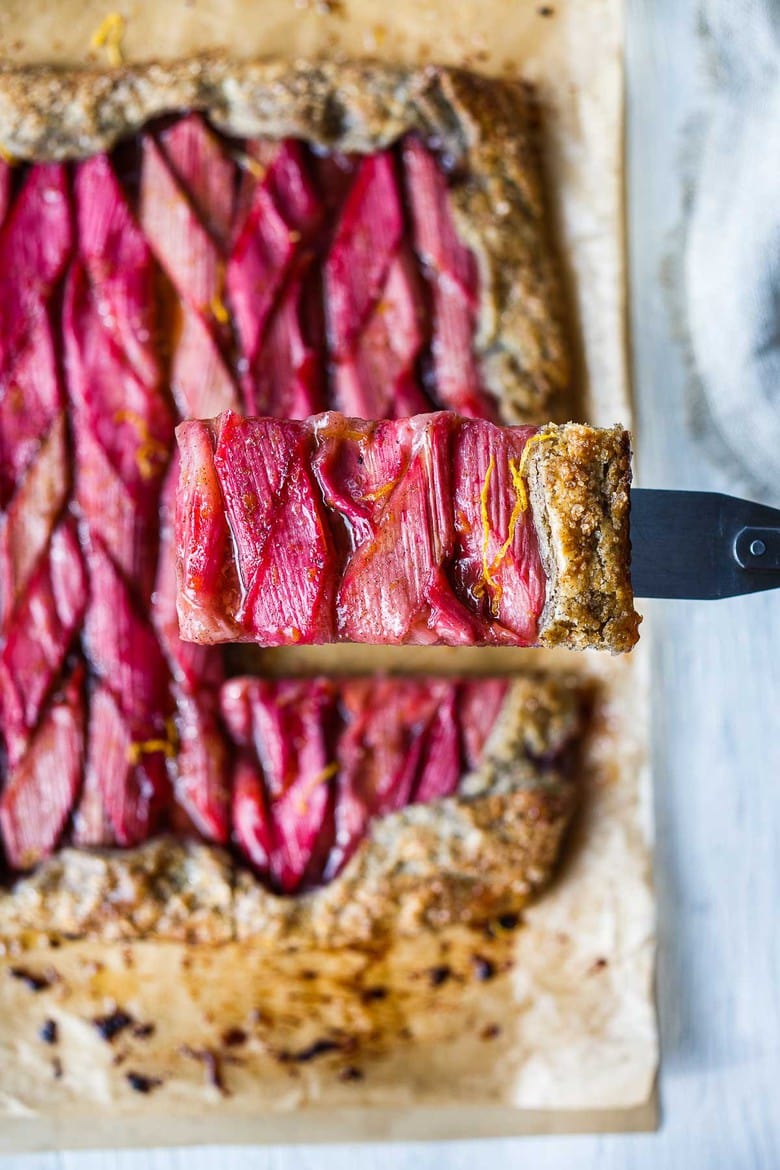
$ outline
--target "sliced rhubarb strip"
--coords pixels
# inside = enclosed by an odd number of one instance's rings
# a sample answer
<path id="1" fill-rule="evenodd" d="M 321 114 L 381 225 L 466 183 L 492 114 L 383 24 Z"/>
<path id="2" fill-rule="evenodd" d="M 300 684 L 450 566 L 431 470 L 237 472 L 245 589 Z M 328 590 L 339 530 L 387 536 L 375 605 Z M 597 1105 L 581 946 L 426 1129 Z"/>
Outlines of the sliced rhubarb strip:
<path id="1" fill-rule="evenodd" d="M 346 771 L 354 770 L 370 815 L 396 811 L 411 802 L 416 788 L 426 740 L 440 705 L 453 689 L 453 684 L 423 680 L 385 680 L 370 681 L 370 692 L 361 694 L 361 684 L 347 683 L 342 692 L 342 706 L 352 714 L 352 721 L 340 744 L 340 757 Z"/>
<path id="2" fill-rule="evenodd" d="M 257 357 L 267 321 L 295 251 L 297 244 L 265 185 L 260 185 L 254 191 L 252 203 L 227 265 L 226 276 L 227 293 L 247 371 L 252 368 Z"/>
<path id="3" fill-rule="evenodd" d="M 109 461 L 132 497 L 142 500 L 152 490 L 156 495 L 169 458 L 172 435 L 172 415 L 155 386 L 141 381 L 116 344 L 100 310 L 101 295 L 91 284 L 84 269 L 76 263 L 71 270 L 66 287 L 63 317 L 68 388 L 77 416 L 77 424 L 88 428 L 104 450 Z"/>
<path id="4" fill-rule="evenodd" d="M 215 337 L 202 317 L 186 303 L 181 302 L 176 309 L 180 325 L 175 335 L 170 377 L 172 391 L 180 414 L 185 417 L 212 417 L 223 410 L 238 407 L 239 403 L 236 387 Z"/>
<path id="5" fill-rule="evenodd" d="M 186 692 L 195 693 L 202 687 L 219 689 L 223 680 L 222 657 L 220 652 L 179 639 L 179 624 L 176 608 L 176 545 L 175 522 L 176 494 L 179 478 L 179 455 L 175 452 L 161 498 L 158 567 L 151 611 L 151 618 L 169 662 L 174 682 Z"/>
<path id="6" fill-rule="evenodd" d="M 252 413 L 266 413 L 284 417 L 303 417 L 324 405 L 321 363 L 318 356 L 323 328 L 318 276 L 308 262 L 308 247 L 321 222 L 323 210 L 308 171 L 305 149 L 298 143 L 288 139 L 270 154 L 261 180 L 248 176 L 252 189 L 251 200 L 228 265 L 227 284 L 243 357 L 243 382 L 247 409 Z"/>
<path id="7" fill-rule="evenodd" d="M 230 554 L 231 535 L 222 489 L 214 463 L 214 442 L 211 430 L 206 423 L 194 422 L 179 434 L 180 472 L 176 516 L 177 579 L 177 606 L 182 635 L 193 641 L 208 641 L 207 635 L 221 619 L 225 622 L 221 640 L 229 640 L 235 636 L 235 622 L 226 620 L 227 609 L 237 611 L 241 600 L 239 574 Z"/>
<path id="8" fill-rule="evenodd" d="M 104 548 L 93 538 L 86 553 L 92 593 L 84 624 L 84 642 L 90 665 L 101 682 L 91 704 L 85 797 L 91 795 L 94 814 L 82 818 L 84 836 L 79 837 L 80 844 L 93 843 L 85 834 L 94 830 L 96 794 L 117 843 L 130 845 L 144 840 L 157 826 L 168 796 L 166 761 L 174 752 L 173 714 L 167 666 L 155 634 L 145 615 L 139 613 L 127 586 Z"/>
<path id="9" fill-rule="evenodd" d="M 338 598 L 339 637 L 348 640 L 434 642 L 438 640 L 472 641 L 470 617 L 449 587 L 442 568 L 451 555 L 453 535 L 448 486 L 451 419 L 442 413 L 393 423 L 365 424 L 330 414 L 317 430 L 316 472 L 327 504 L 344 517 L 351 532 L 352 551 L 343 569 Z"/>
<path id="10" fill-rule="evenodd" d="M 93 433 L 85 428 L 78 428 L 75 435 L 76 496 L 92 534 L 103 543 L 115 563 L 128 580 L 132 580 L 139 595 L 148 600 L 153 585 L 158 546 L 152 522 L 152 498 L 145 509 L 141 509 Z"/>
<path id="11" fill-rule="evenodd" d="M 546 578 L 539 553 L 538 541 L 531 511 L 522 505 L 528 501 L 521 463 L 527 442 L 537 431 L 530 427 L 497 428 L 464 419 L 454 457 L 454 511 L 458 545 L 453 573 L 462 593 L 474 599 L 481 617 L 491 627 L 496 640 L 531 645 L 536 639 L 538 619 L 545 602 Z"/>
<path id="12" fill-rule="evenodd" d="M 0 507 L 5 507 L 36 453 L 53 420 L 62 407 L 62 392 L 58 373 L 50 320 L 47 310 L 37 316 L 18 352 L 0 379 Z"/>
<path id="13" fill-rule="evenodd" d="M 210 618 L 188 623 L 186 607 L 196 610 L 202 598 L 179 589 L 183 637 L 200 642 L 224 642 L 232 625 L 235 639 L 270 645 L 330 639 L 370 642 L 533 645 L 537 642 L 629 650 L 636 640 L 638 623 L 630 587 L 628 517 L 630 474 L 630 437 L 619 427 L 601 430 L 575 424 L 504 428 L 444 412 L 370 424 L 331 413 L 301 422 L 238 418 L 229 412 L 211 424 L 182 423 L 177 432 L 185 450 L 199 433 L 218 435 L 215 457 L 207 438 L 181 485 L 177 548 L 182 576 L 191 556 L 208 565 Z M 190 482 L 217 478 L 233 538 L 224 561 L 211 564 L 203 555 L 227 520 L 212 508 L 198 532 L 189 513 Z M 246 589 L 239 603 L 213 586 L 235 565 Z M 329 603 L 336 592 L 336 625 L 329 624 Z"/>
<path id="14" fill-rule="evenodd" d="M 467 611 L 451 593 L 444 570 L 452 555 L 454 540 L 449 479 L 453 425 L 449 415 L 437 414 L 409 419 L 406 427 L 397 424 L 392 428 L 409 461 L 400 480 L 383 484 L 372 491 L 371 535 L 358 543 L 345 566 L 338 595 L 339 636 L 348 641 L 433 643 L 445 639 L 452 644 L 473 642 L 478 633 Z M 326 432 L 322 435 L 325 443 L 335 440 Z M 362 505 L 369 499 L 357 496 Z M 370 436 L 364 446 L 370 449 Z"/>
<path id="15" fill-rule="evenodd" d="M 473 347 L 476 317 L 461 286 L 445 274 L 438 279 L 433 298 L 433 334 L 432 347 L 437 397 L 442 405 L 467 417 L 497 420 L 496 401 L 483 389 L 476 365 Z"/>
<path id="16" fill-rule="evenodd" d="M 496 419 L 495 403 L 484 391 L 474 357 L 473 342 L 476 329 L 478 276 L 474 254 L 458 239 L 452 214 L 446 179 L 435 158 L 417 137 L 411 136 L 405 140 L 402 150 L 407 190 L 413 217 L 415 248 L 430 276 L 433 286 L 433 335 L 432 348 L 437 396 L 441 405 L 469 417 Z"/>
<path id="17" fill-rule="evenodd" d="M 115 698 L 106 687 L 99 685 L 92 689 L 90 696 L 84 783 L 80 802 L 74 818 L 74 840 L 76 845 L 90 847 L 130 843 L 135 834 L 127 833 L 121 817 L 122 789 L 131 786 L 137 790 L 134 777 L 135 767 L 130 761 L 132 734 Z M 138 841 L 143 840 L 143 834 L 138 832 Z M 108 814 L 111 803 L 114 816 Z M 118 827 L 115 818 L 120 813 Z"/>
<path id="18" fill-rule="evenodd" d="M 108 847 L 117 845 L 117 838 L 107 813 L 102 788 L 102 767 L 99 728 L 93 723 L 88 730 L 86 740 L 83 783 L 73 815 L 72 840 L 77 847 Z M 120 746 L 120 757 L 117 762 L 120 769 L 120 777 L 126 777 L 126 746 L 123 754 Z M 114 715 L 116 704 L 112 704 L 108 715 Z M 125 742 L 126 731 L 119 737 Z"/>
<path id="19" fill-rule="evenodd" d="M 383 292 L 356 344 L 354 354 L 337 364 L 334 372 L 336 404 L 339 410 L 350 416 L 374 419 L 406 416 L 423 412 L 431 406 L 419 386 L 414 367 L 424 341 L 424 308 L 411 254 L 403 247 L 390 262 Z"/>
<path id="20" fill-rule="evenodd" d="M 299 699 L 302 692 L 296 690 L 294 684 L 255 679 L 227 680 L 222 689 L 221 706 L 224 719 L 235 742 L 256 753 L 268 777 L 275 797 L 281 795 L 285 789 L 287 779 L 295 773 L 298 747 L 298 735 L 294 738 L 286 733 L 284 714 L 279 712 L 279 704 L 288 706 L 290 702 Z"/>
<path id="21" fill-rule="evenodd" d="M 80 807 L 76 828 L 76 840 L 79 845 L 117 844 L 126 848 L 141 843 L 157 830 L 169 799 L 166 760 L 165 740 L 143 738 L 145 732 L 138 723 L 132 724 L 121 709 L 119 700 L 107 686 L 101 684 L 91 695 L 84 799 L 92 801 L 89 821 Z"/>
<path id="22" fill-rule="evenodd" d="M 240 755 L 234 771 L 233 826 L 241 850 L 279 890 L 287 893 L 336 876 L 353 855 L 374 819 L 399 810 L 411 802 L 436 800 L 453 794 L 464 771 L 459 747 L 461 734 L 457 706 L 460 684 L 457 680 L 368 678 L 273 680 L 234 678 L 222 688 L 222 712 Z"/>
<path id="23" fill-rule="evenodd" d="M 81 785 L 84 751 L 83 669 L 77 668 L 71 675 L 60 695 L 54 699 L 20 763 L 10 769 L 0 801 L 0 831 L 7 861 L 14 870 L 30 869 L 53 852 L 61 837 Z"/>
<path id="24" fill-rule="evenodd" d="M 264 792 L 264 805 L 270 820 L 269 874 L 274 887 L 285 894 L 319 881 L 333 841 L 333 777 L 336 771 L 333 740 L 336 715 L 333 687 L 324 680 L 286 680 L 278 683 L 256 680 L 229 681 L 223 689 L 222 707 L 232 733 L 245 750 L 255 754 Z M 240 844 L 251 858 L 253 840 L 243 843 L 241 826 L 235 824 Z"/>
<path id="25" fill-rule="evenodd" d="M 195 693 L 179 688 L 174 692 L 177 704 L 176 721 L 178 736 L 178 749 L 174 764 L 174 796 L 178 803 L 186 812 L 200 835 L 207 840 L 225 844 L 229 837 L 229 757 L 227 743 L 218 715 L 218 697 L 216 691 L 201 685 Z"/>
<path id="26" fill-rule="evenodd" d="M 157 829 L 170 798 L 167 763 L 176 746 L 168 667 L 147 612 L 155 579 L 158 500 L 172 444 L 172 412 L 161 391 L 155 340 L 156 328 L 155 267 L 152 255 L 106 158 L 97 158 L 79 166 L 75 180 L 79 231 L 79 256 L 68 274 L 63 309 L 65 364 L 77 460 L 76 489 L 90 588 L 82 641 L 95 679 L 91 697 L 84 792 L 73 827 L 78 843 L 135 845 Z"/>
<path id="27" fill-rule="evenodd" d="M 11 164 L 0 158 L 0 230 L 4 222 L 11 202 L 12 172 Z"/>
<path id="28" fill-rule="evenodd" d="M 409 136 L 403 141 L 402 152 L 406 189 L 412 213 L 416 251 L 425 265 L 437 276 L 447 275 L 461 287 L 473 309 L 477 305 L 477 269 L 474 255 L 458 238 L 451 210 L 449 193 L 445 176 L 432 152 L 415 136 Z"/>
<path id="29" fill-rule="evenodd" d="M 200 168 L 207 163 L 208 151 L 201 139 L 207 130 L 197 131 L 195 123 L 178 137 L 179 122 L 171 130 L 174 155 L 195 188 L 191 202 L 151 135 L 144 137 L 140 211 L 142 224 L 158 260 L 181 301 L 172 307 L 173 352 L 171 362 L 171 386 L 181 414 L 200 413 L 237 404 L 237 392 L 223 354 L 228 314 L 224 301 L 224 256 L 200 219 L 211 214 L 226 232 L 231 215 L 232 189 L 220 193 L 213 190 Z"/>
<path id="30" fill-rule="evenodd" d="M 133 216 L 109 161 L 104 154 L 77 165 L 74 181 L 79 251 L 96 299 L 101 321 L 112 342 L 142 385 L 153 386 L 160 383 L 160 371 L 154 341 L 156 330 L 154 285 L 154 270 L 149 246 Z"/>
<path id="31" fill-rule="evenodd" d="M 171 714 L 168 671 L 160 646 L 146 615 L 141 613 L 125 581 L 103 546 L 93 539 L 87 550 L 87 564 L 90 577 L 90 602 L 86 617 L 84 631 L 85 648 L 94 671 L 114 691 L 128 720 L 143 733 L 138 737 L 146 740 L 170 738 L 169 718 Z"/>
<path id="32" fill-rule="evenodd" d="M 469 770 L 477 769 L 483 757 L 485 745 L 503 705 L 510 685 L 507 679 L 481 679 L 464 682 L 460 688 L 458 710 L 458 721 L 461 729 L 463 757 Z"/>
<path id="33" fill-rule="evenodd" d="M 28 584 L 8 626 L 0 658 L 0 707 L 3 713 L 3 736 L 11 767 L 20 763 L 40 716 L 44 702 L 59 676 L 76 633 L 81 627 L 87 600 L 87 580 L 74 522 L 67 521 L 53 535 L 45 556 Z"/>
<path id="34" fill-rule="evenodd" d="M 221 259 L 215 242 L 211 239 L 186 196 L 177 183 L 159 147 L 149 134 L 143 137 L 143 156 L 139 213 L 140 223 L 152 249 L 181 297 L 203 318 L 221 315 L 222 291 Z"/>
<path id="35" fill-rule="evenodd" d="M 173 395 L 181 415 L 210 415 L 238 405 L 238 393 L 222 353 L 227 313 L 222 297 L 223 262 L 233 228 L 236 167 L 199 115 L 188 115 L 160 134 L 160 152 L 147 148 L 142 191 L 152 203 L 161 193 L 169 198 L 165 206 L 148 209 L 156 254 L 180 298 L 173 307 L 173 331 L 170 376 Z M 174 540 L 175 485 L 178 474 L 178 458 L 173 457 L 160 507 L 160 548 L 151 615 L 171 672 L 178 746 L 175 757 L 168 762 L 176 807 L 172 812 L 173 826 L 224 845 L 229 836 L 229 793 L 228 748 L 218 714 L 218 691 L 223 675 L 221 658 L 208 648 L 185 644 L 178 637 Z M 169 233 L 164 224 L 164 217 L 178 218 L 179 226 Z M 206 310 L 198 301 L 210 293 Z M 178 250 L 184 238 L 186 254 Z"/>
<path id="36" fill-rule="evenodd" d="M 345 204 L 325 266 L 325 288 L 330 346 L 334 357 L 339 359 L 350 355 L 372 309 L 380 297 L 391 261 L 400 246 L 404 228 L 402 207 L 392 155 L 385 153 L 363 158 Z"/>
<path id="37" fill-rule="evenodd" d="M 181 300 L 173 309 L 173 352 L 171 366 L 172 389 L 181 413 L 186 415 L 212 413 L 217 402 L 217 411 L 237 404 L 237 393 L 221 350 L 228 313 L 224 301 L 224 257 L 220 246 L 203 224 L 216 224 L 217 237 L 225 241 L 233 219 L 233 165 L 198 116 L 190 115 L 162 134 L 162 150 L 149 134 L 144 138 L 140 209 L 141 222 L 157 258 Z M 226 185 L 220 188 L 217 184 L 221 177 Z"/>
<path id="38" fill-rule="evenodd" d="M 239 754 L 233 773 L 231 808 L 232 823 L 238 846 L 259 877 L 269 877 L 274 844 L 270 815 L 267 806 L 267 800 L 261 772 L 255 760 L 244 754 Z"/>
<path id="39" fill-rule="evenodd" d="M 410 803 L 425 749 L 425 739 L 440 697 L 436 686 L 409 680 L 366 680 L 348 680 L 341 687 L 340 702 L 347 726 L 339 741 L 336 816 L 336 838 L 326 872 L 327 879 L 334 877 L 348 861 L 365 835 L 369 822 L 373 817 L 399 810 Z"/>
<path id="40" fill-rule="evenodd" d="M 333 412 L 322 417 L 322 425 L 316 427 L 316 444 L 312 461 L 316 477 L 328 508 L 344 516 L 351 530 L 355 531 L 361 543 L 370 537 L 382 503 L 404 476 L 409 466 L 412 437 L 411 422 L 392 423 L 388 421 L 373 423 L 355 419 L 345 419 Z"/>
<path id="41" fill-rule="evenodd" d="M 335 705 L 332 690 L 326 683 L 306 680 L 288 684 L 274 705 L 280 716 L 282 734 L 291 738 L 297 750 L 294 770 L 274 776 L 267 773 L 268 788 L 272 795 L 271 809 L 277 845 L 273 856 L 272 873 L 279 888 L 288 893 L 319 881 L 333 840 L 333 776 L 335 772 L 332 739 Z"/>
<path id="42" fill-rule="evenodd" d="M 32 167 L 12 207 L 0 237 L 0 271 L 5 275 L 0 284 L 0 378 L 4 387 L 8 369 L 32 327 L 42 312 L 54 286 L 64 272 L 73 244 L 72 222 L 65 166 L 58 164 L 40 164 Z"/>
<path id="43" fill-rule="evenodd" d="M 457 788 L 463 769 L 457 713 L 457 697 L 455 688 L 450 685 L 445 689 L 440 683 L 435 714 L 428 728 L 412 798 L 414 803 L 428 803 L 452 795 Z"/>
<path id="44" fill-rule="evenodd" d="M 45 554 L 58 518 L 67 499 L 70 483 L 69 464 L 66 443 L 66 427 L 64 415 L 60 413 L 40 441 L 37 456 L 28 468 L 25 477 L 20 481 L 0 528 L 0 598 L 2 602 L 2 628 L 7 628 L 12 612 L 25 591 L 39 561 Z"/>
<path id="45" fill-rule="evenodd" d="M 235 620 L 268 629 L 271 643 L 326 641 L 332 634 L 332 585 L 334 572 L 331 542 L 321 501 L 308 466 L 310 431 L 301 423 L 266 420 L 260 430 L 250 433 L 238 416 L 228 412 L 220 420 L 213 462 L 235 548 L 235 558 L 244 594 Z M 202 527 L 207 540 L 218 539 L 219 527 L 212 526 L 210 512 Z M 189 547 L 196 553 L 197 545 L 191 542 Z"/>
<path id="46" fill-rule="evenodd" d="M 249 413 L 301 420 L 325 408 L 324 370 L 321 357 L 323 324 L 318 272 L 309 258 L 298 262 L 281 293 L 270 317 L 261 347 L 250 375 L 246 381 L 248 387 L 247 406 Z"/>
<path id="47" fill-rule="evenodd" d="M 175 495 L 178 478 L 178 459 L 175 455 L 164 489 L 160 513 L 160 553 L 151 616 L 171 671 L 178 737 L 178 751 L 171 763 L 175 799 L 186 814 L 190 825 L 207 839 L 225 843 L 229 833 L 229 801 L 228 748 L 218 714 L 218 692 L 224 677 L 221 655 L 211 648 L 180 641 L 176 608 Z"/>
<path id="48" fill-rule="evenodd" d="M 282 144 L 268 168 L 266 183 L 276 206 L 291 231 L 300 233 L 305 240 L 320 226 L 323 212 L 322 206 L 309 172 L 306 151 L 301 143 L 292 139 L 287 139 Z"/>
<path id="49" fill-rule="evenodd" d="M 263 139 L 250 139 L 245 142 L 244 149 L 236 151 L 236 157 L 239 167 L 238 189 L 231 233 L 231 245 L 235 245 L 243 230 L 253 206 L 254 197 L 258 187 L 264 184 L 269 170 L 283 146 L 281 142 Z"/>
<path id="50" fill-rule="evenodd" d="M 71 401 L 76 453 L 76 496 L 89 530 L 100 538 L 128 580 L 135 582 L 141 596 L 148 599 L 153 585 L 156 556 L 155 516 L 162 478 L 170 456 L 173 422 L 169 408 L 155 387 L 142 383 L 116 347 L 100 316 L 99 301 L 82 268 L 74 263 L 66 285 L 63 314 L 67 387 Z"/>
<path id="51" fill-rule="evenodd" d="M 258 187 L 264 186 L 276 209 L 293 233 L 299 233 L 305 243 L 321 226 L 325 209 L 321 203 L 319 177 L 319 158 L 311 157 L 303 144 L 293 139 L 287 139 L 280 142 L 259 139 L 246 141 L 245 149 L 239 156 L 242 171 L 234 227 L 237 237 L 245 223 Z"/>
<path id="52" fill-rule="evenodd" d="M 215 134 L 211 132 L 201 115 L 193 113 L 179 119 L 160 135 L 160 143 L 166 159 L 177 181 L 186 192 L 202 222 L 223 251 L 228 245 L 235 211 L 236 166 Z"/>
<path id="53" fill-rule="evenodd" d="M 331 540 L 321 503 L 302 457 L 295 460 L 285 481 L 280 509 L 276 514 L 255 573 L 240 611 L 240 619 L 269 631 L 269 644 L 316 643 L 331 639 L 333 629 L 333 597 L 332 582 L 334 573 Z"/>

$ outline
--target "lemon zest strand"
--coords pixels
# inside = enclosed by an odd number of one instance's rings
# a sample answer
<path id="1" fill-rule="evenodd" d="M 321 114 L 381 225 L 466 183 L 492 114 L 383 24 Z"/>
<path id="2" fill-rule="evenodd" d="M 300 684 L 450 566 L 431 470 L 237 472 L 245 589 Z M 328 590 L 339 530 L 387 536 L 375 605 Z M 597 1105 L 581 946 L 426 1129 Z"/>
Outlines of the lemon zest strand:
<path id="1" fill-rule="evenodd" d="M 545 432 L 538 432 L 526 441 L 518 466 L 518 472 L 519 488 L 516 481 L 515 483 L 521 502 L 521 511 L 526 511 L 528 506 L 528 498 L 524 480 L 526 476 L 528 462 L 533 446 L 539 443 L 553 440 L 556 436 L 555 432 L 549 431 Z M 513 473 L 513 482 L 515 478 Z"/>
<path id="2" fill-rule="evenodd" d="M 123 16 L 118 12 L 114 11 L 107 15 L 93 34 L 90 41 L 91 48 L 96 49 L 104 48 L 110 65 L 118 68 L 123 62 L 123 56 L 121 44 L 125 30 L 125 22 Z"/>
<path id="3" fill-rule="evenodd" d="M 161 752 L 168 758 L 174 758 L 177 753 L 179 743 L 177 726 L 174 718 L 170 717 L 165 720 L 166 738 L 151 738 L 147 740 L 131 742 L 128 746 L 126 756 L 129 763 L 134 766 L 140 763 L 143 755 Z"/>
<path id="4" fill-rule="evenodd" d="M 135 455 L 136 462 L 143 479 L 149 479 L 153 477 L 158 469 L 156 464 L 165 460 L 167 453 L 165 445 L 156 439 L 150 434 L 148 425 L 141 415 L 131 410 L 124 409 L 117 412 L 114 417 L 117 424 L 125 422 L 131 425 L 136 429 L 140 442 Z"/>
<path id="5" fill-rule="evenodd" d="M 299 797 L 297 804 L 297 811 L 302 814 L 306 812 L 308 808 L 308 801 L 315 789 L 320 785 L 328 781 L 337 774 L 339 767 L 338 763 L 335 761 L 324 767 L 319 773 L 314 775 L 306 786 L 304 791 Z"/>
<path id="6" fill-rule="evenodd" d="M 491 575 L 491 570 L 488 560 L 488 551 L 490 536 L 490 523 L 488 511 L 488 494 L 490 481 L 495 467 L 495 458 L 492 452 L 480 492 L 480 506 L 482 526 L 482 560 L 483 578 L 486 584 L 492 588 L 497 586 Z"/>
<path id="7" fill-rule="evenodd" d="M 231 156 L 238 166 L 247 171 L 254 177 L 260 180 L 264 179 L 268 169 L 258 159 L 247 153 L 239 151 L 233 151 Z"/>
<path id="8" fill-rule="evenodd" d="M 215 293 L 210 300 L 209 305 L 211 312 L 215 319 L 220 324 L 227 324 L 229 320 L 229 314 L 222 298 L 219 293 Z"/>
<path id="9" fill-rule="evenodd" d="M 366 494 L 365 498 L 371 502 L 376 502 L 391 493 L 396 486 L 397 482 L 395 479 L 387 482 L 383 485 L 377 488 L 372 492 Z"/>
<path id="10" fill-rule="evenodd" d="M 134 741 L 129 744 L 126 753 L 128 762 L 133 765 L 138 765 L 144 755 L 160 752 L 170 758 L 176 756 L 176 750 L 173 744 L 167 739 L 151 739 L 144 741 Z"/>
<path id="11" fill-rule="evenodd" d="M 515 501 L 509 522 L 507 536 L 497 553 L 490 567 L 491 573 L 497 570 L 507 555 L 514 539 L 516 529 L 520 516 L 527 509 L 527 499 L 520 469 L 519 461 L 510 459 L 508 465 L 515 493 Z"/>
<path id="12" fill-rule="evenodd" d="M 229 314 L 223 298 L 225 286 L 225 265 L 221 260 L 218 264 L 216 276 L 216 288 L 212 297 L 209 303 L 209 308 L 214 318 L 219 324 L 224 325 L 229 322 Z"/>
<path id="13" fill-rule="evenodd" d="M 528 508 L 528 498 L 525 479 L 529 457 L 535 444 L 551 440 L 556 436 L 553 432 L 538 432 L 527 440 L 519 460 L 508 460 L 508 466 L 515 492 L 515 500 L 509 522 L 507 536 L 491 563 L 487 562 L 490 533 L 490 525 L 488 511 L 488 495 L 490 479 L 495 468 L 495 458 L 492 452 L 480 493 L 481 515 L 483 531 L 482 548 L 483 577 L 486 585 L 492 589 L 491 608 L 495 615 L 502 590 L 500 582 L 496 581 L 494 575 L 507 555 L 512 544 L 520 517 Z"/>

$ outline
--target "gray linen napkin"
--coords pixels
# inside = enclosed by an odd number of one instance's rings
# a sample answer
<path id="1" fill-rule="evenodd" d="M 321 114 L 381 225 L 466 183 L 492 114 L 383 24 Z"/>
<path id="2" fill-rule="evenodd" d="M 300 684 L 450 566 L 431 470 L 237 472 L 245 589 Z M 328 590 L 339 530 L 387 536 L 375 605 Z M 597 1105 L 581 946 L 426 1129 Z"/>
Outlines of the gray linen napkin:
<path id="1" fill-rule="evenodd" d="M 702 28 L 710 59 L 709 87 L 682 257 L 689 346 L 695 370 L 694 425 L 731 478 L 734 491 L 742 489 L 771 503 L 780 500 L 780 0 L 704 0 Z"/>

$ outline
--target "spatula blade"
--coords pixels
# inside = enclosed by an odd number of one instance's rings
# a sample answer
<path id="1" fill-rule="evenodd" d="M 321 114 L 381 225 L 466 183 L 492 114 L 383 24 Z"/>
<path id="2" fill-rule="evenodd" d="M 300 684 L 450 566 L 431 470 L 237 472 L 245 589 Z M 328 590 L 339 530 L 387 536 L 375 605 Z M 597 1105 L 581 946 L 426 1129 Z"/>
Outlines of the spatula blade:
<path id="1" fill-rule="evenodd" d="M 632 584 L 636 597 L 699 600 L 718 599 L 780 587 L 780 510 L 722 494 L 709 492 L 644 489 L 631 489 Z"/>

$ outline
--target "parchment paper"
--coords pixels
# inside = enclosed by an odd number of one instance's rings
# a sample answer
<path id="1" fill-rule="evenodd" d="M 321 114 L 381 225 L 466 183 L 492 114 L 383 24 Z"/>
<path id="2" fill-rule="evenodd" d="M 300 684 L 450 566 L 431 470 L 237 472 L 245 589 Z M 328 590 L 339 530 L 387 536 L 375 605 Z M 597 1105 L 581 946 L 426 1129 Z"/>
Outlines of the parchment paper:
<path id="1" fill-rule="evenodd" d="M 652 990 L 654 923 L 649 854 L 650 829 L 645 655 L 642 646 L 628 659 L 521 651 L 373 651 L 348 647 L 302 649 L 264 655 L 266 669 L 284 670 L 384 668 L 498 672 L 549 663 L 597 676 L 606 688 L 588 763 L 585 800 L 556 885 L 528 911 L 518 928 L 492 940 L 453 930 L 372 958 L 356 955 L 277 956 L 252 943 L 202 952 L 164 943 L 111 948 L 84 942 L 0 960 L 0 1149 L 194 1142 L 256 1142 L 482 1135 L 550 1131 L 646 1128 L 653 1125 L 657 1042 Z M 487 73 L 521 75 L 537 85 L 545 113 L 547 165 L 575 323 L 582 345 L 580 377 L 591 421 L 631 423 L 625 354 L 622 195 L 622 8 L 619 0 L 460 0 L 347 0 L 343 3 L 221 0 L 139 1 L 113 5 L 127 20 L 122 50 L 131 61 L 217 47 L 244 55 L 350 54 L 417 62 L 460 63 Z M 102 58 L 89 41 L 110 6 L 90 0 L 31 5 L 23 0 L 7 0 L 0 12 L 0 54 L 14 62 L 58 60 L 69 65 Z M 137 1024 L 154 1021 L 155 1033 L 135 1036 L 129 1026 L 111 1044 L 100 1038 L 92 1018 L 120 1004 Z M 307 1062 L 285 1059 L 320 1037 L 361 1036 L 359 1058 L 339 1049 Z M 165 1083 L 147 1094 L 127 1093 L 126 1074 L 153 1070 Z M 51 980 L 37 992 L 9 971 L 21 965 Z M 489 957 L 497 976 L 489 981 L 474 980 L 475 957 Z M 57 1021 L 58 1044 L 43 1044 L 38 1031 L 45 1020 Z M 384 1000 L 367 1001 L 365 990 L 380 984 L 392 993 Z M 303 993 L 298 974 L 307 963 L 317 974 Z M 429 975 L 445 964 L 449 972 L 445 985 L 434 987 Z M 302 1001 L 314 1032 L 296 1025 Z M 231 1027 L 245 1034 L 240 1044 L 227 1043 Z"/>

